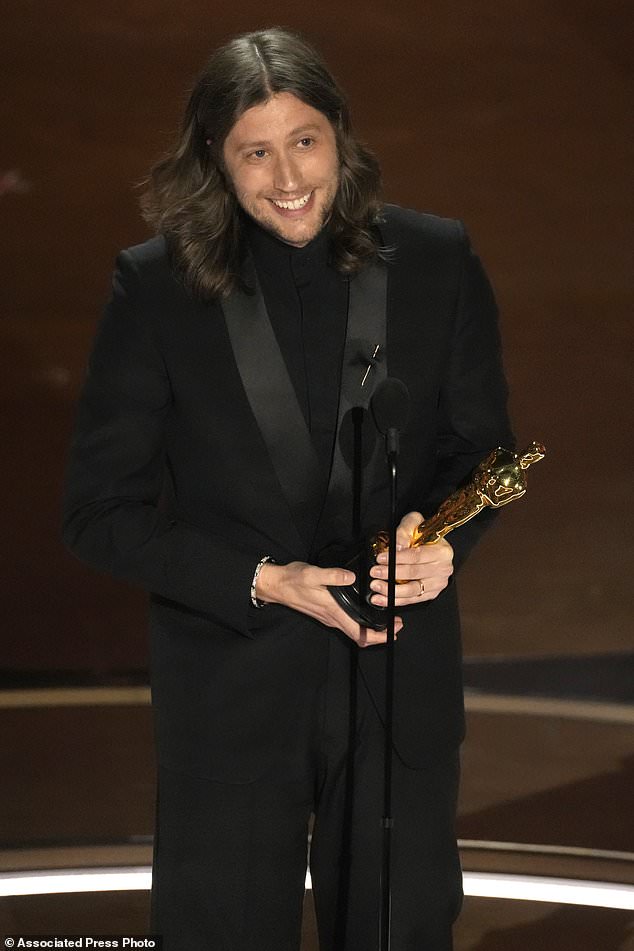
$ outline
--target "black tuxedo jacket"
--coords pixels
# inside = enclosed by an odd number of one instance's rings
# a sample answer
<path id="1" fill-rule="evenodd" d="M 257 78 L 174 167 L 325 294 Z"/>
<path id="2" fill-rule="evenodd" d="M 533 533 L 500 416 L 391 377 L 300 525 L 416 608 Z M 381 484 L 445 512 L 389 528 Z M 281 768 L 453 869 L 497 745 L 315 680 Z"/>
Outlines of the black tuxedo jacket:
<path id="1" fill-rule="evenodd" d="M 203 777 L 245 782 L 269 773 L 282 761 L 305 768 L 297 724 L 309 716 L 304 699 L 327 674 L 329 639 L 346 639 L 309 618 L 277 604 L 254 610 L 249 597 L 255 565 L 266 554 L 283 563 L 298 559 L 337 563 L 332 554 L 345 540 L 351 485 L 332 479 L 319 525 L 317 546 L 302 529 L 297 498 L 291 499 L 282 482 L 293 470 L 302 485 L 305 458 L 290 439 L 286 447 L 275 420 L 296 419 L 288 386 L 271 371 L 264 353 L 251 360 L 252 403 L 236 359 L 236 347 L 249 350 L 248 330 L 237 335 L 234 324 L 258 299 L 236 291 L 229 303 L 202 303 L 191 298 L 171 270 L 162 237 L 121 253 L 112 294 L 96 339 L 82 398 L 67 482 L 64 539 L 82 560 L 140 585 L 151 593 L 152 687 L 157 719 L 159 763 Z M 386 372 L 406 382 L 412 401 L 411 421 L 403 438 L 399 480 L 401 513 L 414 509 L 430 514 L 492 447 L 511 444 L 494 297 L 460 223 L 386 206 L 380 233 L 392 250 L 387 268 Z M 454 581 L 437 599 L 403 611 L 405 626 L 396 648 L 395 747 L 406 763 L 417 767 L 457 746 L 463 733 L 459 622 Z M 388 503 L 387 476 L 376 452 L 366 468 L 363 519 L 367 532 L 385 523 Z M 363 375 L 373 338 L 347 341 L 341 388 L 343 394 Z M 381 701 L 384 649 L 359 650 L 360 670 L 374 696 Z M 492 517 L 485 513 L 450 536 L 458 566 Z M 313 504 L 308 484 L 305 504 Z"/>

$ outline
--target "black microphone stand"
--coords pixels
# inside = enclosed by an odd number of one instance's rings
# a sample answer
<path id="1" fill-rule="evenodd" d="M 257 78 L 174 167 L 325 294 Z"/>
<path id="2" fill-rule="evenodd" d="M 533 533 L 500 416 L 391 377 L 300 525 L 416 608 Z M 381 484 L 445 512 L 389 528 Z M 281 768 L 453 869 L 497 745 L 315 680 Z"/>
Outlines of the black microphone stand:
<path id="1" fill-rule="evenodd" d="M 390 951 L 391 939 L 391 859 L 392 831 L 394 824 L 392 813 L 393 713 L 394 679 L 396 556 L 397 504 L 397 461 L 399 449 L 399 431 L 391 426 L 386 433 L 386 449 L 387 461 L 390 477 L 390 512 L 389 527 L 387 632 L 385 678 L 385 731 L 384 764 L 383 814 L 382 823 L 382 862 L 380 888 L 381 894 L 379 916 L 379 951 Z"/>

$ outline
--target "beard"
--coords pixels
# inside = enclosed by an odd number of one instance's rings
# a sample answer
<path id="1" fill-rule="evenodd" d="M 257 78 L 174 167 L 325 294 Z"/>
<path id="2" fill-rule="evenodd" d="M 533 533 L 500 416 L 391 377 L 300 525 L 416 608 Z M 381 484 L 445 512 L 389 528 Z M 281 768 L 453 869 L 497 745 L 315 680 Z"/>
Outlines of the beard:
<path id="1" fill-rule="evenodd" d="M 279 240 L 292 246 L 301 247 L 313 240 L 321 231 L 331 217 L 339 185 L 339 176 L 332 180 L 314 187 L 309 204 L 314 203 L 307 211 L 305 216 L 287 219 L 272 208 L 269 199 L 257 197 L 247 193 L 235 193 L 238 202 L 246 214 L 261 227 Z"/>

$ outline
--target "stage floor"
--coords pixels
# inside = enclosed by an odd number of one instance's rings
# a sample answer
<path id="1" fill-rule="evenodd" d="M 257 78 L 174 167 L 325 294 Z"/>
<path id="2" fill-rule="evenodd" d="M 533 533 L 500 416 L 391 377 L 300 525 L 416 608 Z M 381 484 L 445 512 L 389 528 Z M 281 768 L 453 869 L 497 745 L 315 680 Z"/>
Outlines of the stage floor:
<path id="1" fill-rule="evenodd" d="M 455 932 L 455 951 L 582 951 L 633 951 L 632 914 L 625 911 L 564 906 L 540 903 L 468 898 Z M 144 934 L 148 910 L 148 898 L 145 892 L 93 894 L 88 902 L 84 896 L 70 895 L 35 897 L 5 900 L 0 909 L 0 933 L 10 934 L 22 931 L 33 933 L 119 933 Z M 319 951 L 308 895 L 307 900 L 302 951 Z"/>
<path id="2" fill-rule="evenodd" d="M 463 783 L 458 824 L 464 870 L 504 872 L 634 884 L 634 833 L 631 822 L 631 790 L 634 784 L 634 758 L 631 754 L 632 709 L 611 699 L 549 698 L 495 692 L 468 692 L 468 739 L 463 752 Z M 0 692 L 0 743 L 8 752 L 0 797 L 0 871 L 69 867 L 148 866 L 150 861 L 154 790 L 151 719 L 145 686 L 105 688 L 59 688 L 55 690 L 17 690 Z M 634 911 L 468 896 L 456 929 L 456 951 L 634 951 Z M 0 933 L 145 933 L 148 919 L 148 891 L 8 897 L 0 899 Z M 307 893 L 303 951 L 318 951 L 310 892 Z"/>

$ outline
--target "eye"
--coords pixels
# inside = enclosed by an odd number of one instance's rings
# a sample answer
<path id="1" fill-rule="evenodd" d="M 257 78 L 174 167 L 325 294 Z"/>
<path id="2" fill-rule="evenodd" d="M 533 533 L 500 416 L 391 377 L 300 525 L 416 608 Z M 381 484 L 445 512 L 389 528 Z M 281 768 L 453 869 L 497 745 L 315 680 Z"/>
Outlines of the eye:
<path id="1" fill-rule="evenodd" d="M 298 143 L 302 148 L 309 148 L 313 145 L 315 140 L 311 137 L 307 136 L 300 139 Z"/>
<path id="2" fill-rule="evenodd" d="M 264 148 L 260 148 L 253 151 L 249 153 L 248 158 L 257 160 L 261 160 L 265 158 L 267 153 Z"/>

